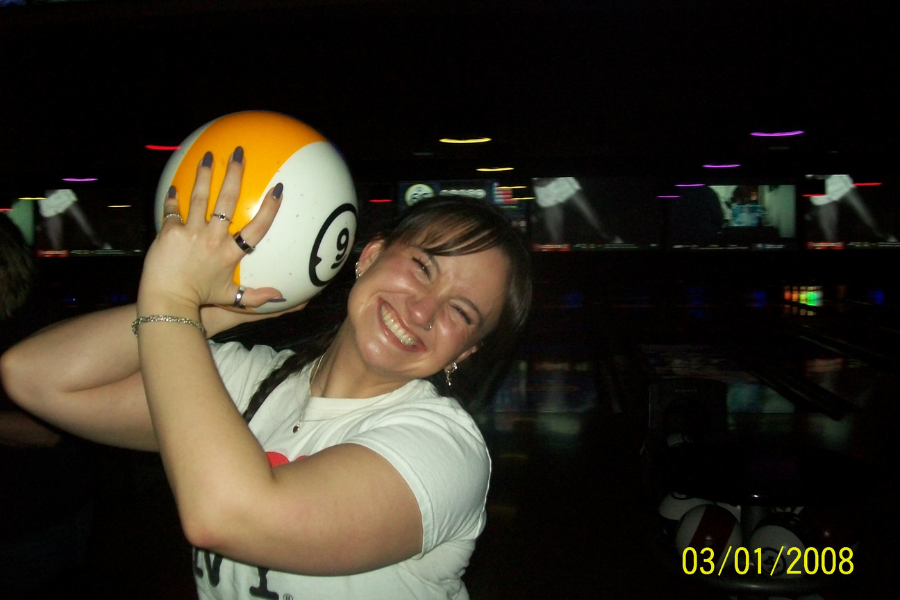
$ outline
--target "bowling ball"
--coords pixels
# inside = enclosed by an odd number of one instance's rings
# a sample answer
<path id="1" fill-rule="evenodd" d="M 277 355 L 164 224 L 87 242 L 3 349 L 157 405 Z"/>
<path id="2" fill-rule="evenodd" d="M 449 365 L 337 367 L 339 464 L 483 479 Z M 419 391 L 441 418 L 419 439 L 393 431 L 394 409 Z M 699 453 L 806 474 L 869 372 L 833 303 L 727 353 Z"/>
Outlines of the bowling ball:
<path id="1" fill-rule="evenodd" d="M 703 499 L 691 497 L 677 492 L 671 492 L 662 499 L 659 505 L 658 512 L 660 516 L 663 532 L 668 536 L 674 536 L 680 521 L 686 512 L 694 507 L 712 503 L 711 501 Z"/>
<path id="2" fill-rule="evenodd" d="M 675 536 L 675 545 L 680 555 L 689 547 L 695 549 L 701 558 L 708 556 L 700 553 L 703 548 L 713 549 L 716 573 L 722 566 L 723 562 L 727 561 L 727 566 L 733 565 L 735 554 L 742 541 L 740 524 L 731 512 L 725 508 L 712 504 L 704 504 L 690 509 L 681 517 Z"/>
<path id="3" fill-rule="evenodd" d="M 358 209 L 354 184 L 347 167 L 337 149 L 319 132 L 298 120 L 282 114 L 264 111 L 247 111 L 222 116 L 207 123 L 189 135 L 169 159 L 159 180 L 155 200 L 156 228 L 162 225 L 164 200 L 171 185 L 178 190 L 179 212 L 186 220 L 197 168 L 207 150 L 213 153 L 213 175 L 206 218 L 210 219 L 232 152 L 240 145 L 244 150 L 244 171 L 239 199 L 229 226 L 229 233 L 236 234 L 253 218 L 269 189 L 280 183 L 284 186 L 279 211 L 270 229 L 252 253 L 245 255 L 232 277 L 235 283 L 247 287 L 273 287 L 281 292 L 287 302 L 256 307 L 255 312 L 275 312 L 299 305 L 319 293 L 338 273 L 351 253 L 356 232 Z"/>
<path id="4" fill-rule="evenodd" d="M 801 556 L 811 544 L 811 535 L 808 527 L 801 517 L 792 513 L 786 512 L 773 514 L 761 521 L 750 537 L 748 549 L 752 558 L 757 561 L 757 550 L 760 550 L 762 563 L 760 567 L 763 573 L 775 577 L 797 577 L 802 576 L 803 566 L 802 558 L 793 568 L 801 574 L 787 573 L 788 569 L 797 557 L 799 552 Z"/>

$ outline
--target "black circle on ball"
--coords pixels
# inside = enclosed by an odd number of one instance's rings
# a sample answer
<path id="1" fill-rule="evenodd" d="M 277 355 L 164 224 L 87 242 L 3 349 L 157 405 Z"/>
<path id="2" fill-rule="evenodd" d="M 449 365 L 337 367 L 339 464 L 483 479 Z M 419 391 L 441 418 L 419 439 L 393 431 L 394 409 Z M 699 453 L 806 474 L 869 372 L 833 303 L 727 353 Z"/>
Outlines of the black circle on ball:
<path id="1" fill-rule="evenodd" d="M 332 279 L 324 280 L 319 279 L 315 268 L 324 260 L 319 257 L 319 251 L 323 240 L 332 223 L 341 215 L 346 212 L 351 212 L 356 220 L 358 217 L 356 208 L 351 203 L 346 203 L 337 207 L 327 218 L 320 229 L 312 248 L 309 264 L 309 278 L 314 286 L 323 287 Z M 335 272 L 333 276 L 337 274 L 336 270 L 345 260 L 349 254 L 352 243 L 349 232 L 344 227 L 338 237 L 338 243 L 343 247 L 338 247 L 334 262 L 331 267 Z M 331 251 L 326 249 L 325 255 L 330 257 Z"/>

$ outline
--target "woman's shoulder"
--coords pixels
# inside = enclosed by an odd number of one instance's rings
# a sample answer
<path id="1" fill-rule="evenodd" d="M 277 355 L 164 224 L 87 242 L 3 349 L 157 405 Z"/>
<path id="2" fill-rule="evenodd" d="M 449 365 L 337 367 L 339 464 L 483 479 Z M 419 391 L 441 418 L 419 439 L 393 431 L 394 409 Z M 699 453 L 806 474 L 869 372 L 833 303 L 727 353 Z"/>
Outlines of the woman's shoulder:
<path id="1" fill-rule="evenodd" d="M 235 380 L 243 380 L 257 381 L 282 364 L 293 352 L 289 350 L 278 351 L 268 346 L 258 345 L 248 348 L 236 341 L 224 343 L 209 342 L 209 346 L 216 366 L 226 385 Z"/>
<path id="2" fill-rule="evenodd" d="M 416 423 L 430 427 L 437 426 L 442 429 L 463 429 L 480 437 L 479 428 L 472 415 L 454 398 L 441 395 L 429 381 L 415 379 L 388 395 L 382 405 L 381 416 L 382 420 L 392 420 L 409 424 Z"/>

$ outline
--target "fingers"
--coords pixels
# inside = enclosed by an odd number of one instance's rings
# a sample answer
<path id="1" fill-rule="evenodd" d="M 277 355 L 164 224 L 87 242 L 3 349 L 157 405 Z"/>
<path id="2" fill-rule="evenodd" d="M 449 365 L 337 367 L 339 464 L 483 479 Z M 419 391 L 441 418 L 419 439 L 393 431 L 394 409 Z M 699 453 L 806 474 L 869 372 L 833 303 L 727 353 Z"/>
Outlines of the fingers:
<path id="1" fill-rule="evenodd" d="M 244 152 L 242 147 L 238 146 L 234 151 L 227 165 L 225 176 L 216 202 L 210 222 L 216 222 L 229 223 L 238 201 L 240 195 L 244 166 L 243 156 Z"/>
<path id="2" fill-rule="evenodd" d="M 163 204 L 163 215 L 162 228 L 168 225 L 170 221 L 176 222 L 180 225 L 185 222 L 180 214 L 175 186 L 170 186 Z"/>
<path id="3" fill-rule="evenodd" d="M 261 288 L 245 288 L 242 286 L 237 289 L 231 307 L 239 309 L 256 308 L 268 303 L 277 303 L 285 301 L 281 294 L 277 289 L 269 287 Z"/>
<path id="4" fill-rule="evenodd" d="M 267 193 L 256 214 L 250 222 L 239 232 L 242 239 L 252 247 L 255 247 L 262 239 L 268 231 L 280 207 L 283 194 L 283 185 L 280 183 L 275 186 Z"/>

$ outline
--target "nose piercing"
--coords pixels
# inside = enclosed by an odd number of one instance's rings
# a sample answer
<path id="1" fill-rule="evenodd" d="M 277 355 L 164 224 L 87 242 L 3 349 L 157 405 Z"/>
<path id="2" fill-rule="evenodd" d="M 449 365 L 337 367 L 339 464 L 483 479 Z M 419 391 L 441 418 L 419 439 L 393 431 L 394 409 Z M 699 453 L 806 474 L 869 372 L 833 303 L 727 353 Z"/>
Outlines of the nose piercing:
<path id="1" fill-rule="evenodd" d="M 432 329 L 433 323 L 431 322 L 427 325 L 426 330 L 429 331 Z"/>

